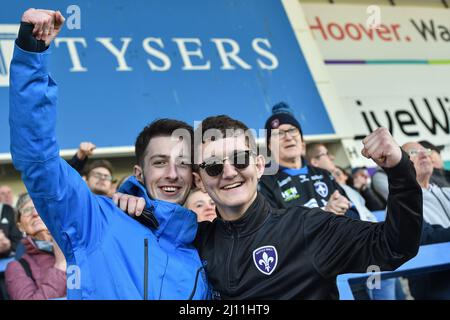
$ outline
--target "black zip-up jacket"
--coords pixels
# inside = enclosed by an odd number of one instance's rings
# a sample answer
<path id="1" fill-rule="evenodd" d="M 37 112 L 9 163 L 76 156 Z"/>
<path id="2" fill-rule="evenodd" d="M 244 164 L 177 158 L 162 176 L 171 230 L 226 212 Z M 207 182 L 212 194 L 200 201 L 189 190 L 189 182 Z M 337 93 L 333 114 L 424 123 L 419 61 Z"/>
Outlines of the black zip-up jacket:
<path id="1" fill-rule="evenodd" d="M 383 270 L 393 270 L 417 254 L 420 240 L 422 223 L 422 191 L 416 180 L 415 169 L 404 152 L 402 160 L 395 168 L 387 169 L 390 191 L 387 208 L 388 212 L 385 223 L 373 223 L 360 221 L 328 213 L 318 208 L 294 207 L 276 210 L 269 205 L 263 196 L 259 194 L 245 214 L 236 221 L 224 221 L 219 217 L 213 222 L 200 223 L 195 243 L 205 266 L 209 280 L 216 298 L 229 299 L 338 299 L 336 276 L 343 273 L 366 272 L 369 266 L 376 265 Z"/>
<path id="2" fill-rule="evenodd" d="M 308 165 L 298 170 L 280 167 L 279 171 L 274 175 L 265 175 L 261 178 L 258 186 L 258 190 L 266 199 L 273 208 L 284 209 L 300 206 L 315 207 L 325 207 L 331 195 L 337 190 L 343 195 L 347 197 L 345 192 L 337 183 L 329 171 Z M 345 215 L 352 218 L 359 219 L 359 214 L 355 207 L 351 206 L 346 212 Z M 303 164 L 306 161 L 302 158 Z"/>

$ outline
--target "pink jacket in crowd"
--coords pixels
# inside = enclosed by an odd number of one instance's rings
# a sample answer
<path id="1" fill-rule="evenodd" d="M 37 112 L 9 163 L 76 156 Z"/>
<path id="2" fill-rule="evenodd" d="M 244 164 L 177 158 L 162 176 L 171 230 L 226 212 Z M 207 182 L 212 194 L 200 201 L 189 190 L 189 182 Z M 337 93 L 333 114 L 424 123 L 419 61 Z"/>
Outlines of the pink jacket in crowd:
<path id="1" fill-rule="evenodd" d="M 28 262 L 35 281 L 28 276 L 20 263 L 16 261 L 9 263 L 5 272 L 5 278 L 7 289 L 10 299 L 15 300 L 39 300 L 57 298 L 66 296 L 66 273 L 54 267 L 55 261 L 55 257 L 51 254 L 45 252 L 38 249 L 30 238 L 26 238 L 22 240 L 27 252 L 21 257 Z"/>

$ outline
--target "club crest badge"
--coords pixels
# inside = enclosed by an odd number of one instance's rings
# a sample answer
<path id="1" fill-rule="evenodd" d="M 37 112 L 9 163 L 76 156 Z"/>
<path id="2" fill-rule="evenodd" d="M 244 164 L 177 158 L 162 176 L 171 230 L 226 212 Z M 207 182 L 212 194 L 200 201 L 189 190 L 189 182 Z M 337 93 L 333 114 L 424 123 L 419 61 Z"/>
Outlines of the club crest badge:
<path id="1" fill-rule="evenodd" d="M 273 246 L 265 246 L 257 249 L 253 251 L 253 259 L 256 266 L 259 271 L 266 275 L 271 275 L 276 268 L 278 261 L 278 256 L 276 248 Z"/>
<path id="2" fill-rule="evenodd" d="M 316 191 L 321 197 L 326 198 L 328 194 L 328 189 L 327 185 L 323 182 L 317 182 L 313 184 L 315 185 L 314 186 Z"/>

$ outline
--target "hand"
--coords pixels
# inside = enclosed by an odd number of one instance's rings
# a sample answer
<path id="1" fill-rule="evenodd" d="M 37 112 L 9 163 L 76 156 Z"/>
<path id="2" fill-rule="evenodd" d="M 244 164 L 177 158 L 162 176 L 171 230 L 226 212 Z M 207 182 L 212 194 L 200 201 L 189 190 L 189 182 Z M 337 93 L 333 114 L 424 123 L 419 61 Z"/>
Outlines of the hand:
<path id="1" fill-rule="evenodd" d="M 340 194 L 338 190 L 336 190 L 330 197 L 326 206 L 325 207 L 325 211 L 328 211 L 334 213 L 338 215 L 344 215 L 346 212 L 350 207 L 350 203 L 348 199 L 342 195 Z"/>
<path id="2" fill-rule="evenodd" d="M 137 197 L 117 192 L 113 196 L 113 201 L 116 205 L 120 207 L 120 209 L 127 213 L 131 216 L 140 216 L 142 213 L 145 207 L 146 203 L 145 204 L 145 199 L 141 197 Z"/>
<path id="3" fill-rule="evenodd" d="M 50 44 L 56 37 L 61 30 L 64 23 L 65 19 L 59 11 L 56 11 L 30 8 L 23 14 L 21 22 L 25 22 L 29 23 L 34 24 L 33 35 L 37 40 L 41 40 L 45 41 L 46 46 L 49 46 Z"/>
<path id="4" fill-rule="evenodd" d="M 364 147 L 361 152 L 364 157 L 371 159 L 378 165 L 385 168 L 391 168 L 397 165 L 400 161 L 402 157 L 402 153 L 400 148 L 395 141 L 392 136 L 386 128 L 379 128 L 373 132 L 365 138 L 362 142 Z"/>
<path id="5" fill-rule="evenodd" d="M 0 253 L 4 253 L 10 250 L 11 246 L 11 242 L 10 241 L 5 235 L 3 231 L 4 230 L 0 230 Z"/>
<path id="6" fill-rule="evenodd" d="M 78 151 L 77 152 L 77 158 L 81 160 L 83 160 L 87 157 L 91 156 L 93 153 L 94 149 L 96 149 L 96 145 L 90 142 L 82 142 L 79 147 Z"/>
<path id="7" fill-rule="evenodd" d="M 54 239 L 52 240 L 53 244 L 55 258 L 55 262 L 54 267 L 65 272 L 67 268 L 67 263 L 64 255 L 62 251 Z"/>

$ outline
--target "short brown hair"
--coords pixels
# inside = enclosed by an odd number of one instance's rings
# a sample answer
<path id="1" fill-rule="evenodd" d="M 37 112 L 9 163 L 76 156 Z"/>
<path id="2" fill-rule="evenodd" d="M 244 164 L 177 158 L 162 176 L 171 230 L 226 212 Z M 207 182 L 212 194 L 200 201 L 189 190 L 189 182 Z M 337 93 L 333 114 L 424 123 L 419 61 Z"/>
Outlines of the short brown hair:
<path id="1" fill-rule="evenodd" d="M 144 160 L 146 153 L 148 145 L 151 139 L 155 137 L 166 136 L 171 136 L 176 130 L 181 129 L 185 129 L 189 134 L 191 138 L 191 160 L 193 156 L 192 148 L 193 127 L 182 121 L 171 119 L 159 119 L 154 121 L 148 125 L 141 131 L 136 140 L 135 144 L 135 148 L 136 164 L 144 168 Z"/>
<path id="2" fill-rule="evenodd" d="M 108 160 L 102 159 L 100 160 L 96 160 L 92 162 L 87 165 L 84 171 L 84 175 L 87 176 L 89 175 L 91 171 L 97 168 L 104 168 L 108 170 L 110 173 L 112 177 L 113 173 L 113 168 L 112 164 Z"/>
<path id="3" fill-rule="evenodd" d="M 232 134 L 241 133 L 246 135 L 246 142 L 248 146 L 252 149 L 256 151 L 256 141 L 254 136 L 250 129 L 242 122 L 236 119 L 234 119 L 226 115 L 220 115 L 216 116 L 212 116 L 207 118 L 202 121 L 200 126 L 195 130 L 195 139 L 196 147 L 201 143 L 205 143 L 208 138 L 204 136 L 209 130 L 215 130 L 220 133 L 222 137 L 230 137 L 230 133 Z"/>
<path id="4" fill-rule="evenodd" d="M 310 161 L 317 156 L 317 149 L 321 146 L 326 146 L 322 143 L 310 143 L 312 144 L 308 144 L 306 148 L 306 153 L 305 155 L 308 162 L 312 162 Z"/>

